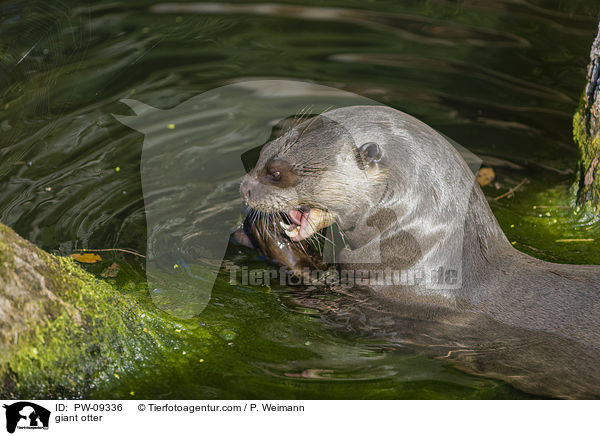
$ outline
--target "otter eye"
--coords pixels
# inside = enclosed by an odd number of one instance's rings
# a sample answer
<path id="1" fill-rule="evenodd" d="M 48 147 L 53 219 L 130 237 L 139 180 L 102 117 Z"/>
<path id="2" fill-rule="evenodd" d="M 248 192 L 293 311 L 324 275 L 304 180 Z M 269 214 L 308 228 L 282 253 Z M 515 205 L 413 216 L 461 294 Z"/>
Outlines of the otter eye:
<path id="1" fill-rule="evenodd" d="M 262 171 L 262 175 L 258 176 L 263 180 L 264 183 L 275 185 L 279 188 L 285 188 L 294 185 L 296 180 L 291 165 L 285 160 L 278 158 L 274 158 L 267 162 Z"/>
<path id="2" fill-rule="evenodd" d="M 362 145 L 358 149 L 358 156 L 360 160 L 363 164 L 370 165 L 378 162 L 382 159 L 383 155 L 383 151 L 377 143 L 369 142 Z"/>

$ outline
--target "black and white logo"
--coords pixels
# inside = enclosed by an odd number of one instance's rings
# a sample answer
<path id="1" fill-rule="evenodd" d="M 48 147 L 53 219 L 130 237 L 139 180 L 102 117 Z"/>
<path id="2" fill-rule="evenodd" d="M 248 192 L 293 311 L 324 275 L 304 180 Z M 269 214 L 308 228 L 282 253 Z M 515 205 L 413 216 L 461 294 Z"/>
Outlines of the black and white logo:
<path id="1" fill-rule="evenodd" d="M 17 402 L 10 405 L 2 405 L 6 410 L 6 428 L 9 433 L 14 433 L 16 429 L 48 429 L 50 416 L 51 412 L 43 407 L 31 402 L 21 401 L 23 402 Z"/>

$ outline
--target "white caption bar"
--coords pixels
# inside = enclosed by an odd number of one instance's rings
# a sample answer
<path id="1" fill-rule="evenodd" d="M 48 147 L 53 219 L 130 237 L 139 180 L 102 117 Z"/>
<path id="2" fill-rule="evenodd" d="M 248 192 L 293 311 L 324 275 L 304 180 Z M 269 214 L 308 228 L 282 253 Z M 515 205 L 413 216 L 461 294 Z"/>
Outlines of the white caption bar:
<path id="1" fill-rule="evenodd" d="M 542 434 L 546 435 L 581 434 L 600 434 L 597 416 L 599 403 L 592 401 L 298 401 L 224 401 L 220 400 L 144 401 L 129 400 L 125 401 L 34 401 L 0 400 L 5 407 L 0 412 L 0 434 L 37 435 L 41 429 L 43 435 L 103 435 L 139 431 L 146 435 L 192 434 L 299 435 L 305 436 L 309 434 L 364 435 L 389 431 L 393 434 L 444 435 L 448 434 L 473 435 Z"/>

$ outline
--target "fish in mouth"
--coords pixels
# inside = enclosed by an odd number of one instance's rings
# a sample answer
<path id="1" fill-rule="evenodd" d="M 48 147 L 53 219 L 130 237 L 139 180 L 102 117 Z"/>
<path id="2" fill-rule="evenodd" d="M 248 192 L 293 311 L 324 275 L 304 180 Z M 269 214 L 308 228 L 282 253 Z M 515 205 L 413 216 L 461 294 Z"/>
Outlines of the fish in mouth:
<path id="1" fill-rule="evenodd" d="M 303 207 L 291 209 L 287 212 L 282 214 L 284 218 L 279 224 L 286 234 L 292 241 L 299 242 L 308 238 L 320 230 L 331 225 L 334 221 L 331 213 L 317 208 Z"/>

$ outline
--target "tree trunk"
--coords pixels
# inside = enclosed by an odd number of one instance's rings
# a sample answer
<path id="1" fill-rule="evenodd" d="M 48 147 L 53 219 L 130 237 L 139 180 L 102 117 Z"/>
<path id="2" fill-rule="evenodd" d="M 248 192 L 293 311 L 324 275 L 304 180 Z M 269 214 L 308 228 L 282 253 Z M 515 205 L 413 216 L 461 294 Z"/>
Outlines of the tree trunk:
<path id="1" fill-rule="evenodd" d="M 599 31 L 593 43 L 590 56 L 591 60 L 588 68 L 586 89 L 581 99 L 580 105 L 574 117 L 573 123 L 574 131 L 574 138 L 580 153 L 577 183 L 577 204 L 581 206 L 590 205 L 597 213 L 600 209 L 600 173 L 598 169 L 600 161 L 600 26 Z"/>
<path id="2" fill-rule="evenodd" d="M 121 294 L 106 283 L 85 272 L 70 259 L 50 255 L 22 238 L 9 228 L 0 224 L 0 398 L 80 398 L 95 386 L 111 384 L 125 375 L 139 357 L 155 347 L 156 343 L 150 317 L 143 313 L 134 300 Z"/>

